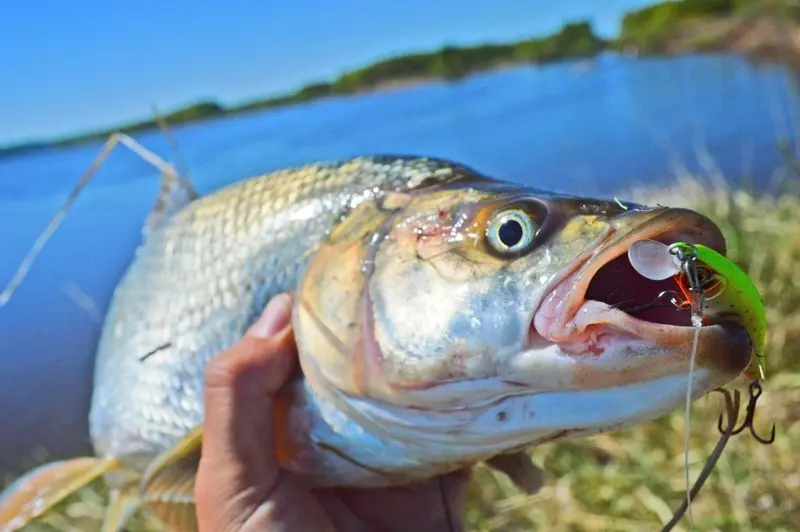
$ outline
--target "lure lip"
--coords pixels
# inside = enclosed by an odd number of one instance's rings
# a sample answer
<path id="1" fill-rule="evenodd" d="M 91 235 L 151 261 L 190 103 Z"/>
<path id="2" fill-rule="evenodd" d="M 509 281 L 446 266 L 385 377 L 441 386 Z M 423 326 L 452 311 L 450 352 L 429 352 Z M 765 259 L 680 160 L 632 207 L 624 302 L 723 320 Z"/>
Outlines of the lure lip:
<path id="1" fill-rule="evenodd" d="M 586 299 L 590 284 L 601 268 L 628 252 L 632 244 L 645 238 L 669 244 L 678 241 L 703 245 L 725 256 L 726 250 L 725 239 L 720 229 L 708 218 L 692 210 L 663 207 L 647 214 L 651 217 L 622 235 L 618 229 L 612 230 L 589 257 L 585 257 L 547 287 L 544 293 L 553 293 L 563 286 L 569 287 L 563 299 L 557 304 L 557 315 L 547 323 L 541 318 L 547 298 L 535 310 L 529 337 L 531 342 L 537 337 L 562 345 L 584 339 L 586 328 L 591 325 L 608 327 L 613 334 L 630 335 L 640 340 L 656 342 L 666 347 L 673 347 L 686 343 L 694 332 L 693 327 L 653 322 L 635 317 L 604 302 Z M 716 344 L 712 351 L 726 353 L 722 356 L 716 356 L 707 363 L 722 371 L 737 374 L 744 370 L 750 361 L 752 342 L 744 327 L 732 322 L 716 323 L 712 321 L 701 328 L 701 341 Z M 629 215 L 636 216 L 637 210 Z"/>

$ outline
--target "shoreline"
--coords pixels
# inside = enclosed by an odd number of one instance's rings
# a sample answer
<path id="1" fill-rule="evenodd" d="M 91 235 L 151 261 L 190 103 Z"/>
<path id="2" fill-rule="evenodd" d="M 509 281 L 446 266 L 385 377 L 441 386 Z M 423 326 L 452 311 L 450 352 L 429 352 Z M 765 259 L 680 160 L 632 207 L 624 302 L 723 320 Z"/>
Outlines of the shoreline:
<path id="1" fill-rule="evenodd" d="M 784 65 L 796 76 L 800 73 L 800 26 L 773 18 L 750 20 L 743 18 L 731 18 L 712 22 L 703 28 L 705 39 L 710 39 L 706 51 L 719 51 L 740 54 L 757 63 L 778 63 Z M 683 54 L 691 52 L 691 41 L 701 38 L 699 28 L 686 28 L 686 37 L 671 44 L 670 51 Z"/>
<path id="2" fill-rule="evenodd" d="M 661 2 L 624 15 L 620 36 L 610 41 L 597 37 L 588 21 L 568 22 L 555 34 L 511 43 L 479 45 L 459 48 L 445 47 L 437 51 L 392 57 L 346 73 L 330 82 L 308 84 L 293 92 L 228 107 L 215 101 L 202 101 L 184 106 L 159 117 L 173 129 L 187 125 L 332 98 L 396 91 L 438 82 L 457 82 L 477 75 L 526 66 L 534 67 L 578 61 L 590 62 L 607 53 L 627 58 L 673 57 L 713 53 L 740 56 L 755 64 L 778 64 L 786 68 L 796 80 L 800 80 L 800 17 L 782 18 L 769 0 L 745 12 L 732 12 L 724 15 L 692 12 L 679 15 L 677 9 L 690 9 L 694 0 L 682 0 L 678 2 Z M 158 120 L 152 118 L 61 138 L 28 141 L 0 147 L 0 159 L 45 150 L 60 150 L 102 141 L 115 132 L 135 134 L 159 130 Z M 665 12 L 674 19 L 666 28 L 656 31 L 648 28 L 654 18 L 663 17 Z"/>
<path id="3" fill-rule="evenodd" d="M 326 95 L 302 101 L 245 110 L 230 110 L 182 121 L 171 121 L 169 115 L 161 115 L 171 130 L 176 130 L 188 126 L 242 116 L 275 109 L 290 107 L 337 98 L 343 98 L 400 91 L 446 81 L 436 77 L 419 77 L 393 80 L 381 83 L 371 88 L 348 93 Z M 637 54 L 632 56 L 628 53 L 613 51 L 607 51 L 618 58 L 638 60 L 656 58 L 665 59 L 713 54 L 736 56 L 740 57 L 755 65 L 778 65 L 786 67 L 800 84 L 800 48 L 787 54 L 785 49 L 769 46 L 761 47 L 757 46 L 752 50 L 689 50 L 673 49 L 666 52 Z M 30 142 L 6 147 L 0 147 L 0 160 L 24 155 L 32 152 L 65 150 L 98 142 L 104 142 L 111 134 L 119 132 L 133 135 L 157 131 L 159 127 L 156 119 L 138 122 L 134 126 L 126 125 L 97 132 L 73 136 L 53 141 Z M 526 67 L 533 68 L 571 62 L 566 60 L 546 64 L 510 63 L 474 72 L 461 78 L 462 81 L 477 76 L 515 68 Z M 582 60 L 580 65 L 595 60 L 595 57 Z"/>

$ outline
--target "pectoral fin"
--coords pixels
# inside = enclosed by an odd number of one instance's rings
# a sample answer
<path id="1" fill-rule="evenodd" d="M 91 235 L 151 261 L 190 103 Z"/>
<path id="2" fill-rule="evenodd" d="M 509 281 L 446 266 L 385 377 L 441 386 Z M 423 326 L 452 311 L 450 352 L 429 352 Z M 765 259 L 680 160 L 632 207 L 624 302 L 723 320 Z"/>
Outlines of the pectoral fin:
<path id="1" fill-rule="evenodd" d="M 201 454 L 203 430 L 202 426 L 193 430 L 175 445 L 154 459 L 143 476 L 140 488 L 141 500 L 168 530 L 184 532 L 197 530 L 194 499 L 195 478 Z"/>
<path id="2" fill-rule="evenodd" d="M 123 463 L 113 458 L 104 459 L 87 457 L 49 463 L 32 470 L 17 480 L 0 494 L 0 532 L 12 532 L 20 529 L 50 510 L 56 505 L 102 475 L 121 468 Z"/>
<path id="3" fill-rule="evenodd" d="M 541 488 L 543 484 L 543 471 L 533 461 L 529 454 L 523 451 L 515 453 L 500 455 L 494 457 L 486 461 L 487 465 L 507 475 L 512 482 L 521 490 L 530 495 L 536 494 Z"/>

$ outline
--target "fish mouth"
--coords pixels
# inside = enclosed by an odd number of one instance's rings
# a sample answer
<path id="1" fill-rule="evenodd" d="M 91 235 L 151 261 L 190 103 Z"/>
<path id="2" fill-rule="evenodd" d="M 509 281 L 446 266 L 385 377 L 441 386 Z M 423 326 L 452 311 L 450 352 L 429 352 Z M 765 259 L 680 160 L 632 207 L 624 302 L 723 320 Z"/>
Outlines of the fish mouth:
<path id="1" fill-rule="evenodd" d="M 691 344 L 694 333 L 691 311 L 672 304 L 671 298 L 684 299 L 674 277 L 661 281 L 653 281 L 639 275 L 628 260 L 627 251 L 635 241 L 650 239 L 669 244 L 679 241 L 691 244 L 702 244 L 724 255 L 726 251 L 725 240 L 719 228 L 707 218 L 691 210 L 661 208 L 626 214 L 589 256 L 580 260 L 548 289 L 548 294 L 534 314 L 529 332 L 528 345 L 534 345 L 543 341 L 557 344 L 562 351 L 570 356 L 594 358 L 595 367 L 606 362 L 610 369 L 632 368 L 643 363 L 653 365 L 653 357 L 649 361 L 637 360 L 637 354 L 663 355 L 664 363 L 659 370 L 638 371 L 628 377 L 632 380 L 685 371 L 691 352 Z M 748 366 L 754 345 L 744 326 L 733 316 L 705 315 L 700 332 L 697 363 L 730 380 Z M 635 222 L 645 217 L 643 224 Z"/>

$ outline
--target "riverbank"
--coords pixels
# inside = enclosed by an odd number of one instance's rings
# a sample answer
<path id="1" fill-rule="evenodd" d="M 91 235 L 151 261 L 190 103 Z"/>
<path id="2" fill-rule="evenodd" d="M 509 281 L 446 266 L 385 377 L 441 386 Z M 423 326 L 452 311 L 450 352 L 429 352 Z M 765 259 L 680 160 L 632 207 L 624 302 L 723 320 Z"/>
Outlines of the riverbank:
<path id="1" fill-rule="evenodd" d="M 794 24 L 775 18 L 766 18 L 753 20 L 741 17 L 732 17 L 687 27 L 668 47 L 668 52 L 674 54 L 682 54 L 702 51 L 739 53 L 759 62 L 772 62 L 786 64 L 796 76 L 800 73 L 800 25 Z"/>
<path id="2" fill-rule="evenodd" d="M 741 54 L 758 61 L 777 61 L 787 65 L 796 73 L 800 73 L 800 9 L 788 0 L 671 0 L 629 12 L 622 19 L 620 35 L 608 41 L 597 35 L 588 21 L 570 21 L 553 34 L 510 43 L 496 43 L 465 47 L 446 46 L 439 50 L 394 57 L 345 73 L 334 80 L 310 84 L 285 94 L 231 106 L 212 101 L 197 102 L 165 114 L 163 118 L 170 126 L 175 126 L 307 102 L 329 97 L 390 90 L 436 81 L 456 81 L 477 73 L 515 66 L 543 64 L 576 59 L 590 59 L 606 52 L 618 52 L 628 56 L 673 55 L 708 52 Z M 112 132 L 139 133 L 157 128 L 156 119 L 144 120 L 65 138 L 16 144 L 0 148 L 0 157 L 43 149 L 56 149 L 105 140 Z"/>
<path id="3" fill-rule="evenodd" d="M 796 74 L 800 73 L 800 5 L 786 0 L 682 0 L 677 2 L 665 2 L 627 13 L 623 19 L 620 35 L 613 46 L 617 50 L 636 55 L 678 55 L 690 53 L 717 52 L 741 54 L 756 61 L 770 61 L 785 64 Z"/>

